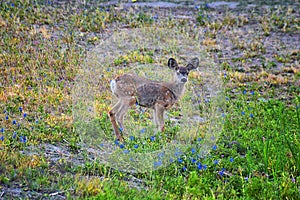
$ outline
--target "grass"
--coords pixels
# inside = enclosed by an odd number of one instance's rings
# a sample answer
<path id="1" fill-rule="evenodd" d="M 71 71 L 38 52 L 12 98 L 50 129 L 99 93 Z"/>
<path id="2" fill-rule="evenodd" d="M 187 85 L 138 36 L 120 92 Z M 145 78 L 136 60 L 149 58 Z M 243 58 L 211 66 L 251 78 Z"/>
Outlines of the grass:
<path id="1" fill-rule="evenodd" d="M 39 199 L 63 198 L 96 199 L 300 199 L 300 141 L 299 50 L 297 44 L 299 32 L 297 5 L 290 5 L 248 8 L 240 7 L 241 11 L 224 9 L 220 11 L 204 7 L 175 9 L 170 12 L 160 9 L 98 7 L 93 1 L 89 6 L 81 4 L 55 4 L 50 1 L 36 1 L 21 0 L 2 2 L 0 8 L 0 69 L 1 73 L 0 92 L 0 198 Z M 124 144 L 115 140 L 107 114 L 113 102 L 108 86 L 109 80 L 118 74 L 133 70 L 141 75 L 160 80 L 167 80 L 169 72 L 162 67 L 168 57 L 175 56 L 183 65 L 196 51 L 203 65 L 199 71 L 191 73 L 186 95 L 167 115 L 166 132 L 153 135 L 151 129 L 151 111 L 138 107 L 130 110 L 126 126 L 131 130 Z M 222 111 L 216 120 L 221 123 L 210 128 L 216 139 L 208 138 L 209 123 L 190 121 L 194 114 L 205 119 L 207 110 L 213 112 L 217 106 L 205 99 L 199 89 L 212 83 L 224 90 L 217 105 L 222 104 Z M 121 35 L 116 41 L 121 53 L 115 52 L 107 56 L 107 60 L 87 59 L 90 66 L 103 66 L 94 72 L 81 70 L 86 68 L 86 58 L 93 58 L 92 49 L 100 45 L 109 45 L 111 32 L 125 30 L 136 35 Z M 158 43 L 151 47 L 143 46 L 143 40 L 150 35 L 159 36 Z M 79 115 L 90 112 L 74 113 L 90 103 L 94 106 L 89 108 L 95 115 Z M 87 96 L 79 96 L 87 102 L 74 102 L 74 90 Z M 175 140 L 186 142 L 177 149 L 170 144 Z M 91 132 L 100 133 L 100 138 L 95 134 L 83 145 L 80 140 L 90 137 Z M 221 73 L 212 76 L 213 69 L 221 66 Z M 205 146 L 210 153 L 200 154 Z M 113 149 L 114 155 L 102 153 Z M 92 119 L 86 124 L 79 120 Z M 131 162 L 142 163 L 137 167 Z M 171 151 L 162 152 L 163 147 Z M 179 17 L 182 13 L 189 18 Z M 104 51 L 110 52 L 109 46 Z M 105 138 L 104 143 L 98 141 Z"/>

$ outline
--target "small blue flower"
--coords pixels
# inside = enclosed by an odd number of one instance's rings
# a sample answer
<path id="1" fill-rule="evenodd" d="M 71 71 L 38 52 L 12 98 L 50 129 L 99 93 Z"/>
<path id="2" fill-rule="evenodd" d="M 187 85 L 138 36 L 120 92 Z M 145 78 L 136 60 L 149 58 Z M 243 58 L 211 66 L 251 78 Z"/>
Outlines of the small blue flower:
<path id="1" fill-rule="evenodd" d="M 23 116 L 25 119 L 27 117 L 27 113 L 24 113 Z"/>
<path id="2" fill-rule="evenodd" d="M 4 132 L 4 128 L 2 127 L 0 130 L 0 132 L 4 133 L 2 132 Z"/>
<path id="3" fill-rule="evenodd" d="M 115 144 L 118 145 L 119 145 L 119 140 L 115 140 Z"/>
<path id="4" fill-rule="evenodd" d="M 134 158 L 130 158 L 130 161 L 134 161 Z"/>
<path id="5" fill-rule="evenodd" d="M 145 133 L 146 131 L 146 129 L 144 128 L 140 130 L 140 133 Z"/>
<path id="6" fill-rule="evenodd" d="M 226 97 L 226 100 L 229 101 L 229 97 Z"/>
<path id="7" fill-rule="evenodd" d="M 11 3 L 11 7 L 14 7 L 14 3 Z"/>
<path id="8" fill-rule="evenodd" d="M 100 147 L 104 147 L 104 144 L 102 143 L 100 143 Z"/>
<path id="9" fill-rule="evenodd" d="M 154 167 L 158 167 L 162 165 L 162 162 L 160 161 L 156 161 L 158 162 L 154 162 Z"/>
<path id="10" fill-rule="evenodd" d="M 184 166 L 182 169 L 182 171 L 186 171 L 188 169 Z"/>
<path id="11" fill-rule="evenodd" d="M 19 111 L 22 112 L 23 108 L 22 110 L 22 107 L 19 107 Z"/>
<path id="12" fill-rule="evenodd" d="M 119 148 L 120 147 L 122 149 L 125 147 L 124 144 L 120 144 Z"/>
<path id="13" fill-rule="evenodd" d="M 174 160 L 172 158 L 168 161 L 170 161 L 170 163 L 174 162 Z"/>
<path id="14" fill-rule="evenodd" d="M 245 89 L 243 92 L 244 96 L 247 92 Z"/>
<path id="15" fill-rule="evenodd" d="M 250 92 L 252 96 L 253 95 L 256 93 L 253 91 Z"/>
<path id="16" fill-rule="evenodd" d="M 137 149 L 139 146 L 138 144 L 135 144 L 134 147 L 135 148 Z"/>
<path id="17" fill-rule="evenodd" d="M 243 115 L 245 115 L 245 112 L 243 111 L 240 113 Z"/>
<path id="18" fill-rule="evenodd" d="M 39 121 L 37 120 L 35 122 L 37 125 Z"/>
<path id="19" fill-rule="evenodd" d="M 204 164 L 203 166 L 203 170 L 206 170 L 207 169 L 207 165 Z"/>
<path id="20" fill-rule="evenodd" d="M 224 171 L 220 171 L 219 174 L 221 176 L 225 175 L 224 174 Z"/>
<path id="21" fill-rule="evenodd" d="M 219 160 L 215 160 L 214 163 L 216 166 L 219 162 Z"/>
<path id="22" fill-rule="evenodd" d="M 130 151 L 126 149 L 122 152 L 125 154 L 128 154 Z"/>
<path id="23" fill-rule="evenodd" d="M 4 136 L 3 134 L 0 138 L 1 141 L 4 141 Z"/>
<path id="24" fill-rule="evenodd" d="M 217 149 L 217 146 L 215 145 L 213 145 L 212 149 L 215 150 Z"/>
<path id="25" fill-rule="evenodd" d="M 203 169 L 203 165 L 200 163 L 197 164 L 197 169 L 200 170 L 202 170 Z"/>
<path id="26" fill-rule="evenodd" d="M 234 158 L 230 158 L 230 162 L 234 162 Z"/>
<path id="27" fill-rule="evenodd" d="M 13 120 L 12 124 L 13 123 L 14 126 L 17 122 L 16 121 L 16 120 Z"/>
<path id="28" fill-rule="evenodd" d="M 9 118 L 9 116 L 6 116 L 5 119 L 8 120 Z"/>
<path id="29" fill-rule="evenodd" d="M 129 139 L 132 141 L 135 139 L 134 136 L 130 136 Z"/>
<path id="30" fill-rule="evenodd" d="M 180 158 L 179 158 L 176 160 L 180 163 L 182 163 L 184 161 Z"/>
<path id="31" fill-rule="evenodd" d="M 191 161 L 192 163 L 196 163 L 197 160 L 194 158 L 192 158 Z"/>
<path id="32" fill-rule="evenodd" d="M 17 134 L 14 130 L 12 138 L 13 137 L 15 139 L 17 135 Z"/>
<path id="33" fill-rule="evenodd" d="M 251 112 L 250 117 L 251 118 L 255 117 L 254 116 Z"/>
<path id="34" fill-rule="evenodd" d="M 225 113 L 222 113 L 222 117 L 225 117 L 226 116 Z"/>
<path id="35" fill-rule="evenodd" d="M 22 143 L 26 143 L 27 141 L 27 140 L 26 136 L 20 136 L 20 142 Z"/>
<path id="36" fill-rule="evenodd" d="M 152 141 L 156 140 L 155 139 L 155 136 L 151 136 L 150 139 Z"/>
<path id="37" fill-rule="evenodd" d="M 119 129 L 122 133 L 123 131 L 123 130 L 120 126 Z"/>
<path id="38" fill-rule="evenodd" d="M 246 177 L 244 179 L 245 181 L 249 181 L 247 180 L 250 178 Z"/>
<path id="39" fill-rule="evenodd" d="M 195 148 L 192 148 L 191 151 L 193 154 L 196 152 Z"/>
<path id="40" fill-rule="evenodd" d="M 199 143 L 202 139 L 203 138 L 198 138 L 197 140 Z"/>

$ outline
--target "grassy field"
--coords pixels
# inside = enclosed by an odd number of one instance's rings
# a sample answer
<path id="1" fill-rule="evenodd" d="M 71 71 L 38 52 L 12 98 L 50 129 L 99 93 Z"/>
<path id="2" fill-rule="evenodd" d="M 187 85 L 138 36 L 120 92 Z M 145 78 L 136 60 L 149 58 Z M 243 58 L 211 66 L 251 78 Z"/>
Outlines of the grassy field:
<path id="1" fill-rule="evenodd" d="M 0 184 L 0 199 L 212 199 L 300 199 L 300 58 L 299 3 L 279 2 L 267 5 L 255 5 L 244 1 L 235 7 L 215 7 L 207 2 L 165 3 L 166 7 L 147 7 L 139 2 L 109 4 L 104 1 L 71 2 L 67 1 L 41 1 L 20 0 L 16 1 L 0 1 Z M 114 101 L 109 88 L 109 81 L 117 74 L 135 70 L 140 74 L 163 80 L 169 76 L 165 68 L 168 57 L 175 57 L 183 65 L 192 55 L 200 58 L 201 68 L 191 74 L 187 92 L 183 99 L 166 115 L 166 132 L 137 139 L 137 134 L 149 131 L 143 128 L 151 125 L 151 112 L 138 107 L 129 111 L 127 126 L 130 133 L 123 143 L 116 141 L 107 113 Z M 106 147 L 117 152 L 114 162 L 124 154 L 135 153 L 148 153 L 169 145 L 171 140 L 182 140 L 188 135 L 188 143 L 183 152 L 173 149 L 174 156 L 168 158 L 170 162 L 166 164 L 142 154 L 138 158 L 144 163 L 141 170 L 132 170 L 132 165 L 122 168 L 128 161 L 120 161 L 120 165 L 109 162 L 104 154 L 93 153 Z M 201 155 L 205 141 L 209 140 L 205 123 L 198 121 L 191 123 L 189 114 L 194 112 L 203 114 L 214 106 L 199 91 L 200 86 L 213 84 L 212 89 L 222 91 L 218 103 L 222 108 L 220 123 L 213 122 L 212 136 L 217 136 L 209 147 L 209 153 Z M 93 106 L 92 127 L 87 130 L 88 125 L 78 126 L 77 122 L 90 117 L 84 115 L 73 101 L 86 97 Z M 157 37 L 158 44 L 149 47 L 141 46 L 145 34 Z M 88 138 L 90 130 L 104 135 L 109 144 L 101 143 L 102 136 Z M 110 45 L 114 40 L 121 47 L 113 49 Z M 95 72 L 86 67 L 96 64 Z M 211 68 L 218 69 L 217 73 L 209 76 L 207 72 L 216 72 Z M 90 141 L 100 143 L 97 149 Z M 105 54 L 104 62 L 97 59 Z M 118 36 L 115 40 L 111 39 L 114 34 Z"/>

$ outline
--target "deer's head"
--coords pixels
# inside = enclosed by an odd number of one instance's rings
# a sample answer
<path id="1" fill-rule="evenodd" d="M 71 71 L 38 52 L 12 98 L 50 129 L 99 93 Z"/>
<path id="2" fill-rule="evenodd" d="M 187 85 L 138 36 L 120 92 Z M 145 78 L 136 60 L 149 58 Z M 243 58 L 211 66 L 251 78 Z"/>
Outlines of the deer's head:
<path id="1" fill-rule="evenodd" d="M 199 60 L 198 58 L 194 58 L 188 63 L 186 67 L 180 67 L 177 62 L 174 58 L 170 58 L 168 61 L 168 67 L 173 70 L 175 71 L 174 79 L 175 79 L 174 81 L 178 83 L 186 83 L 188 79 L 188 75 L 191 70 L 196 69 L 199 65 Z"/>

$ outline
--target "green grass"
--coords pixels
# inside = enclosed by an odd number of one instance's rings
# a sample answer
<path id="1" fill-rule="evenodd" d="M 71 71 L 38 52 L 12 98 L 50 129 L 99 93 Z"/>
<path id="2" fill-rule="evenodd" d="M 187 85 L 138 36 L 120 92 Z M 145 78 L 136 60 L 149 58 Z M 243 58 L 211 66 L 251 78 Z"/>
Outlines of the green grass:
<path id="1" fill-rule="evenodd" d="M 89 7 L 78 4 L 61 6 L 45 1 L 18 0 L 0 3 L 0 190 L 0 198 L 9 199 L 16 198 L 25 199 L 58 198 L 62 196 L 68 199 L 266 199 L 300 199 L 300 126 L 299 65 L 299 51 L 293 43 L 283 43 L 296 40 L 299 33 L 299 14 L 294 6 L 281 6 L 265 8 L 242 9 L 242 13 L 232 10 L 227 10 L 223 13 L 203 7 L 190 9 L 188 19 L 171 16 L 163 17 L 167 13 L 157 9 L 130 9 L 126 12 L 112 7 L 101 8 L 93 3 Z M 154 136 L 146 131 L 147 137 L 127 137 L 124 144 L 116 143 L 107 113 L 112 103 L 112 95 L 108 88 L 109 80 L 116 74 L 135 69 L 142 75 L 156 76 L 154 67 L 164 65 L 167 56 L 171 55 L 183 60 L 190 55 L 179 55 L 182 51 L 170 33 L 154 32 L 170 45 L 159 49 L 140 48 L 132 50 L 128 49 L 121 55 L 112 59 L 110 63 L 105 63 L 99 71 L 103 77 L 96 87 L 101 87 L 94 100 L 96 115 L 90 123 L 96 131 L 100 130 L 110 142 L 109 148 L 114 148 L 120 157 L 127 153 L 150 153 L 169 143 L 175 137 L 182 138 L 195 133 L 185 151 L 176 150 L 167 164 L 162 162 L 151 154 L 151 158 L 135 157 L 144 160 L 149 169 L 156 165 L 158 170 L 134 171 L 117 170 L 118 166 L 129 160 L 120 161 L 119 165 L 113 166 L 103 160 L 100 154 L 87 151 L 84 145 L 80 144 L 86 125 L 77 128 L 72 111 L 72 92 L 90 49 L 101 43 L 110 33 L 121 28 L 128 29 L 141 28 L 146 31 L 148 27 L 163 28 L 174 31 L 174 35 L 183 35 L 192 39 L 190 44 L 201 44 L 202 55 L 209 60 L 213 57 L 224 72 L 221 73 L 224 89 L 222 124 L 217 127 L 219 137 L 210 148 L 210 153 L 201 158 L 201 149 L 205 142 L 206 123 L 190 127 L 166 120 L 166 131 Z M 187 91 L 181 102 L 168 112 L 168 118 L 180 118 L 191 110 L 198 114 L 212 105 L 206 102 L 196 103 L 200 98 L 193 96 L 193 92 Z M 138 134 L 151 124 L 151 112 L 137 108 L 129 111 L 131 122 L 127 122 L 129 129 Z M 190 89 L 194 85 L 200 86 L 205 79 L 203 74 L 194 72 L 190 76 Z M 204 67 L 212 66 L 204 62 Z M 146 69 L 138 66 L 150 66 Z M 158 78 L 165 78 L 163 73 Z M 179 11 L 187 12 L 184 8 Z"/>

